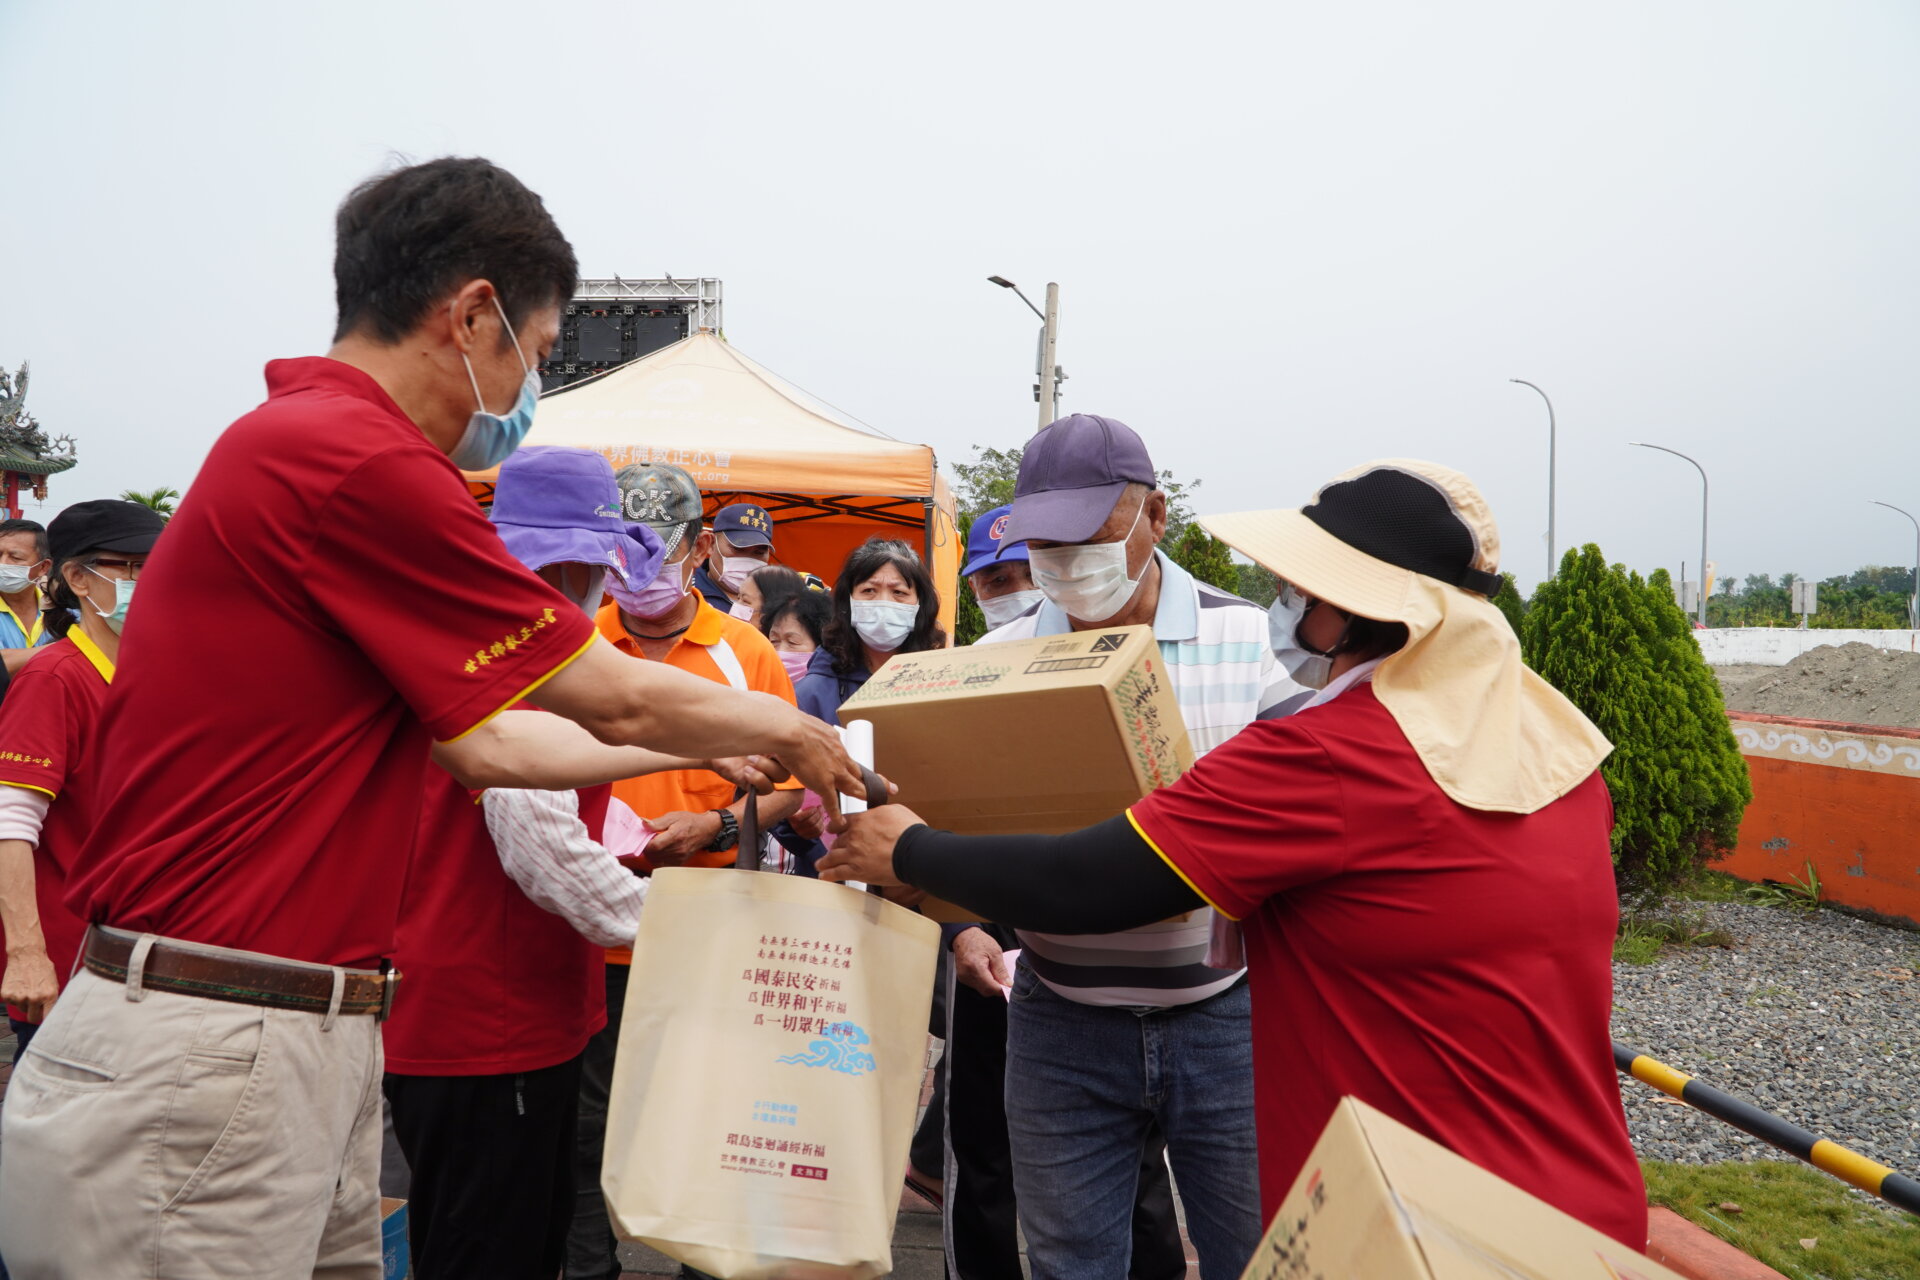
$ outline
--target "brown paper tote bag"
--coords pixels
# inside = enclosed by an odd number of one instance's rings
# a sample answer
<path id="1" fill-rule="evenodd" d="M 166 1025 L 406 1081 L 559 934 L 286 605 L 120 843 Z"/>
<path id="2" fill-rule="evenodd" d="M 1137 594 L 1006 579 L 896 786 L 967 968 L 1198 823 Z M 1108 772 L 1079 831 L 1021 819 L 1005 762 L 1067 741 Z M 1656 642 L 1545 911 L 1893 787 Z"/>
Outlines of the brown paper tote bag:
<path id="1" fill-rule="evenodd" d="M 892 1271 L 890 1245 L 925 1063 L 926 1029 L 940 929 L 933 922 L 869 894 L 810 879 L 725 869 L 666 868 L 655 872 L 635 943 L 607 1122 L 602 1186 L 617 1230 L 691 1266 L 729 1280 L 781 1277 L 876 1277 Z"/>

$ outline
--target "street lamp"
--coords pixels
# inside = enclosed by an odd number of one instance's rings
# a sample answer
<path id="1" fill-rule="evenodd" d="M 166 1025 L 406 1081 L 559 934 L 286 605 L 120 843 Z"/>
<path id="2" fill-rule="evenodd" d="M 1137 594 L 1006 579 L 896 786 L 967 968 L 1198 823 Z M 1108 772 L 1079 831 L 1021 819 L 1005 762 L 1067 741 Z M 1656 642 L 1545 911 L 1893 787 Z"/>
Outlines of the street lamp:
<path id="1" fill-rule="evenodd" d="M 1875 505 L 1880 505 L 1904 515 L 1915 525 L 1916 537 L 1915 591 L 1910 604 L 1910 626 L 1920 630 L 1920 520 L 1911 513 L 1890 504 L 1876 500 L 1869 500 Z"/>
<path id="2" fill-rule="evenodd" d="M 1701 626 L 1705 628 L 1707 613 L 1708 504 L 1709 491 L 1707 477 L 1703 467 L 1696 460 L 1685 454 L 1667 447 L 1639 442 L 1629 442 L 1636 447 L 1645 447 L 1666 452 L 1682 458 L 1695 466 L 1701 475 L 1703 486 L 1702 509 L 1702 547 L 1699 570 L 1700 574 L 1700 589 L 1698 605 L 1698 619 Z"/>
<path id="3" fill-rule="evenodd" d="M 1066 376 L 1055 362 L 1057 335 L 1059 286 L 1051 281 L 1047 286 L 1045 311 L 1034 305 L 1015 283 L 1001 276 L 988 276 L 989 282 L 1012 291 L 1042 320 L 1037 366 L 1035 395 L 1039 405 L 1039 425 L 1042 429 L 1055 419 L 1059 384 Z"/>
<path id="4" fill-rule="evenodd" d="M 1542 396 L 1549 414 L 1549 436 L 1550 440 L 1549 457 L 1548 527 L 1547 536 L 1548 579 L 1553 578 L 1557 570 L 1555 555 L 1555 490 L 1557 435 L 1554 413 L 1550 398 L 1540 387 L 1526 380 L 1514 378 L 1510 382 L 1530 387 Z"/>

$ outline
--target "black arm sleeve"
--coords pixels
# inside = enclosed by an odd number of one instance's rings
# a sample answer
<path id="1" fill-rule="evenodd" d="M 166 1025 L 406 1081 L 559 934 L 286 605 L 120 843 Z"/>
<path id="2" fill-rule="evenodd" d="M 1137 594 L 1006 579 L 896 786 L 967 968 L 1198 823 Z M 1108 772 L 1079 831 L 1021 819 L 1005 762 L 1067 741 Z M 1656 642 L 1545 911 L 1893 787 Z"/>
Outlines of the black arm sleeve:
<path id="1" fill-rule="evenodd" d="M 1123 815 L 1065 835 L 963 836 L 922 826 L 911 828 L 898 840 L 893 857 L 894 873 L 905 882 L 996 922 L 1036 931 L 1065 934 L 1114 932 L 1162 920 L 1206 904 L 1152 849 Z"/>

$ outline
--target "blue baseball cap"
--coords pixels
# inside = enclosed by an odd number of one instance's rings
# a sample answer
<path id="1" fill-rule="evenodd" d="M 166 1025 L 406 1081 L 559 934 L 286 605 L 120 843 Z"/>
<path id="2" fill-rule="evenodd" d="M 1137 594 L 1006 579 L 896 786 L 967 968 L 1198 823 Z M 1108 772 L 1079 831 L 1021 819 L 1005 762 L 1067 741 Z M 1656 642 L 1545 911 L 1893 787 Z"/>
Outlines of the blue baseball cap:
<path id="1" fill-rule="evenodd" d="M 998 562 L 1030 559 L 1025 542 L 1005 543 L 1004 539 L 1012 508 L 1009 504 L 997 507 L 981 515 L 972 523 L 967 546 L 967 563 L 961 571 L 961 577 L 967 577 Z"/>
<path id="2" fill-rule="evenodd" d="M 773 521 L 767 511 L 758 505 L 747 503 L 735 503 L 722 508 L 715 514 L 711 526 L 714 532 L 724 536 L 734 547 L 772 546 Z"/>

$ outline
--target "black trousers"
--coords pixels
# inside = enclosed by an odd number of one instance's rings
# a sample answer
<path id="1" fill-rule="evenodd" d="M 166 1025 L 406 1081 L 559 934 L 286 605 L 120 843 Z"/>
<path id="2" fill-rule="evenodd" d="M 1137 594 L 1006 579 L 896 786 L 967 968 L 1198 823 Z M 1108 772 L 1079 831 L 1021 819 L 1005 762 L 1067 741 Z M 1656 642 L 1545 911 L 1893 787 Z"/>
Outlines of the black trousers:
<path id="1" fill-rule="evenodd" d="M 411 1169 L 409 1232 L 415 1278 L 425 1280 L 551 1280 L 560 1269 L 574 1200 L 574 1136 L 582 1058 L 576 1057 L 558 1065 L 522 1073 L 478 1076 L 386 1075 L 383 1082 L 397 1139 Z"/>
<path id="2" fill-rule="evenodd" d="M 944 1083 L 949 1160 L 946 1166 L 945 1223 L 949 1275 L 959 1280 L 1022 1280 L 1017 1231 L 1017 1207 L 1005 1108 L 1007 1002 L 952 981 L 947 998 L 948 1027 L 938 1083 Z M 1133 1216 L 1130 1280 L 1185 1280 L 1187 1265 L 1180 1237 L 1163 1137 L 1157 1127 L 1150 1129 L 1144 1149 Z M 997 938 L 1011 945 L 1011 936 L 994 929 Z"/>
<path id="3" fill-rule="evenodd" d="M 616 1280 L 621 1270 L 616 1254 L 618 1242 L 607 1214 L 601 1181 L 607 1114 L 616 1050 L 630 972 L 628 965 L 606 965 L 607 1025 L 590 1040 L 584 1055 L 578 1089 L 578 1113 L 574 1148 L 575 1190 L 564 1260 L 566 1280 Z"/>

